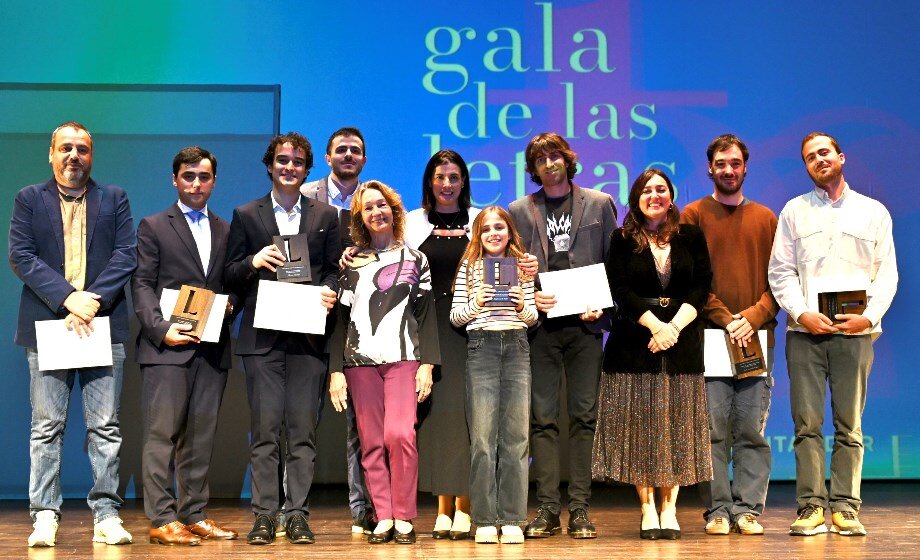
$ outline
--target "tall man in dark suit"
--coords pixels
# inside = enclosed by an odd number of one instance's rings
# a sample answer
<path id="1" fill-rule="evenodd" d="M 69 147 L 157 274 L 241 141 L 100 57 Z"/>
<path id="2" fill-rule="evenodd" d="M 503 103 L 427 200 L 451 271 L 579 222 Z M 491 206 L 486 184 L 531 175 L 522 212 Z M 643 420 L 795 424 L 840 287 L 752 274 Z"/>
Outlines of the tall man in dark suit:
<path id="1" fill-rule="evenodd" d="M 359 176 L 366 162 L 365 141 L 359 129 L 352 127 L 342 127 L 331 135 L 327 143 L 325 160 L 331 169 L 330 174 L 316 181 L 306 182 L 301 188 L 301 192 L 304 196 L 330 204 L 338 210 L 343 247 L 353 246 L 349 231 L 351 201 L 360 184 Z M 349 488 L 349 505 L 353 518 L 352 533 L 370 534 L 374 528 L 372 504 L 364 480 L 361 464 L 361 453 L 354 407 L 349 405 L 345 410 L 347 479 Z"/>
<path id="2" fill-rule="evenodd" d="M 273 243 L 273 236 L 307 233 L 312 284 L 324 286 L 323 297 L 327 310 L 332 309 L 336 297 L 338 261 L 342 251 L 337 212 L 331 206 L 302 196 L 299 190 L 314 160 L 310 143 L 300 134 L 291 132 L 273 139 L 262 159 L 273 185 L 270 193 L 235 209 L 230 230 L 225 280 L 227 288 L 244 296 L 244 309 L 235 352 L 242 356 L 251 411 L 251 457 L 252 509 L 257 518 L 247 540 L 251 544 L 270 544 L 275 538 L 274 514 L 280 509 L 279 474 L 280 435 L 283 425 L 287 444 L 286 461 L 290 507 L 287 511 L 286 534 L 291 543 L 313 543 L 314 537 L 307 523 L 309 491 L 312 483 L 315 459 L 315 433 L 327 381 L 326 337 L 254 328 L 254 319 L 259 280 L 276 280 L 276 268 L 283 263 L 284 256 Z"/>
<path id="3" fill-rule="evenodd" d="M 49 160 L 55 177 L 45 183 L 26 186 L 16 196 L 9 233 L 9 258 L 12 269 L 23 282 L 15 343 L 25 347 L 30 371 L 30 395 L 32 410 L 30 445 L 30 510 L 35 528 L 28 540 L 29 546 L 55 546 L 62 499 L 60 481 L 61 457 L 69 398 L 76 375 L 80 379 L 87 433 L 87 446 L 94 482 L 87 499 L 94 516 L 94 541 L 109 544 L 131 543 L 132 537 L 123 527 L 118 512 L 123 500 L 117 495 L 121 437 L 118 415 L 125 354 L 123 345 L 128 336 L 128 312 L 124 288 L 136 266 L 135 237 L 127 194 L 118 186 L 96 184 L 90 177 L 93 153 L 92 136 L 82 124 L 68 121 L 52 133 Z M 113 366 L 39 371 L 35 321 L 65 319 L 68 328 L 83 336 L 91 336 L 95 317 L 110 317 Z"/>
<path id="4" fill-rule="evenodd" d="M 144 410 L 143 482 L 145 511 L 153 526 L 149 533 L 150 542 L 171 545 L 198 545 L 203 538 L 235 539 L 237 532 L 223 528 L 204 513 L 209 498 L 208 475 L 219 410 L 231 362 L 228 324 L 224 322 L 219 343 L 205 343 L 185 333 L 192 327 L 168 321 L 173 309 L 160 308 L 160 298 L 164 289 L 179 290 L 184 284 L 222 293 L 229 224 L 206 206 L 216 182 L 217 160 L 209 151 L 196 146 L 182 149 L 173 159 L 173 182 L 179 199 L 163 212 L 143 219 L 138 228 L 138 267 L 132 282 L 133 305 L 142 328 L 137 340 L 137 358 L 142 374 L 142 403 Z M 177 493 L 173 489 L 173 469 L 175 476 Z"/>
<path id="5" fill-rule="evenodd" d="M 529 538 L 549 537 L 561 532 L 560 514 L 561 508 L 558 425 L 562 376 L 566 379 L 569 426 L 568 534 L 573 538 L 596 538 L 596 530 L 588 516 L 591 479 L 591 456 L 596 423 L 597 391 L 603 355 L 601 330 L 604 324 L 602 310 L 588 310 L 581 315 L 547 319 L 544 315 L 531 340 L 532 399 L 531 430 L 532 471 L 535 476 L 539 507 L 537 517 L 526 526 L 525 536 Z M 611 232 L 617 227 L 614 201 L 608 194 L 578 187 L 572 181 L 576 168 L 576 156 L 565 139 L 555 133 L 542 133 L 532 138 L 525 151 L 527 170 L 535 183 L 543 187 L 535 193 L 511 203 L 509 209 L 517 225 L 527 252 L 537 256 L 539 271 L 556 271 L 603 263 L 608 249 Z M 538 291 L 535 295 L 537 309 L 543 314 L 556 304 L 555 294 Z"/>

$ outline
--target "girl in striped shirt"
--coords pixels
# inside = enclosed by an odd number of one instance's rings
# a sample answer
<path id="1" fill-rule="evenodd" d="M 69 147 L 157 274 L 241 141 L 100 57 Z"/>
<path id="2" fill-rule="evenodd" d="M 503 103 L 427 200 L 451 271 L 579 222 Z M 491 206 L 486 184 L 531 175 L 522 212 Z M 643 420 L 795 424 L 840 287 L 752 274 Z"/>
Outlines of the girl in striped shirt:
<path id="1" fill-rule="evenodd" d="M 527 328 L 537 322 L 533 279 L 518 269 L 518 282 L 509 289 L 510 302 L 506 305 L 486 306 L 496 294 L 495 287 L 484 283 L 484 258 L 489 257 L 524 257 L 524 252 L 519 235 L 510 214 L 501 207 L 491 206 L 482 211 L 473 222 L 470 242 L 460 262 L 455 280 L 450 321 L 457 327 L 466 326 L 468 332 L 467 385 L 467 411 L 471 442 L 471 470 L 470 489 L 472 517 L 477 527 L 475 538 L 476 543 L 523 543 L 522 527 L 527 523 L 528 448 L 531 378 Z"/>

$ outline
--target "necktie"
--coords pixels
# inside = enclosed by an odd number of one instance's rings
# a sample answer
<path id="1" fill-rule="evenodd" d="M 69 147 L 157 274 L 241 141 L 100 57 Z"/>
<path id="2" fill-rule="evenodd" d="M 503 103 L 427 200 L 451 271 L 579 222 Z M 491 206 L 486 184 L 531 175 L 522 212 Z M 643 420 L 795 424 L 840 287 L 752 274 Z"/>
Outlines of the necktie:
<path id="1" fill-rule="evenodd" d="M 187 214 L 193 223 L 197 224 L 204 217 L 204 213 L 200 211 L 196 210 L 190 210 Z"/>

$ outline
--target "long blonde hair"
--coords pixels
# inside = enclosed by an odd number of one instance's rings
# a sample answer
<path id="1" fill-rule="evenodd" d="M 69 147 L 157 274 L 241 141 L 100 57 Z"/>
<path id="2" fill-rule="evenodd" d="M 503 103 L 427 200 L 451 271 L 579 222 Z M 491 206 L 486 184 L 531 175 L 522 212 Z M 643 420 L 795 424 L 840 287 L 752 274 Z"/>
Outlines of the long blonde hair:
<path id="1" fill-rule="evenodd" d="M 525 253 L 519 232 L 513 219 L 509 212 L 500 206 L 489 206 L 481 211 L 473 221 L 470 240 L 460 260 L 454 279 L 455 285 L 457 276 L 462 267 L 466 267 L 466 276 L 467 290 L 471 290 L 471 280 L 474 265 L 485 257 L 481 239 L 483 223 L 490 213 L 494 213 L 508 226 L 509 239 L 505 251 L 505 256 L 514 257 L 520 259 L 524 257 Z M 518 275 L 521 281 L 530 280 L 530 276 L 525 276 L 519 266 Z M 483 267 L 479 267 L 480 275 Z"/>

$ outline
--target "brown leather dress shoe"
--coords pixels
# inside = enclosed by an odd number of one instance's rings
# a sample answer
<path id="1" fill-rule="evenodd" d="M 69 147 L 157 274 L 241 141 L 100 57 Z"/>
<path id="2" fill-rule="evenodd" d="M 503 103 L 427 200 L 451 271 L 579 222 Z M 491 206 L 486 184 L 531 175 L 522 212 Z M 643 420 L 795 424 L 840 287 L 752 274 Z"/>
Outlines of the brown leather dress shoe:
<path id="1" fill-rule="evenodd" d="M 210 518 L 206 518 L 196 523 L 187 525 L 188 530 L 195 535 L 205 539 L 232 540 L 238 538 L 238 533 L 230 529 L 223 528 Z"/>
<path id="2" fill-rule="evenodd" d="M 186 545 L 190 546 L 199 545 L 202 541 L 202 539 L 189 531 L 185 525 L 178 521 L 174 521 L 160 527 L 149 529 L 149 541 L 151 544 L 174 545 Z"/>

